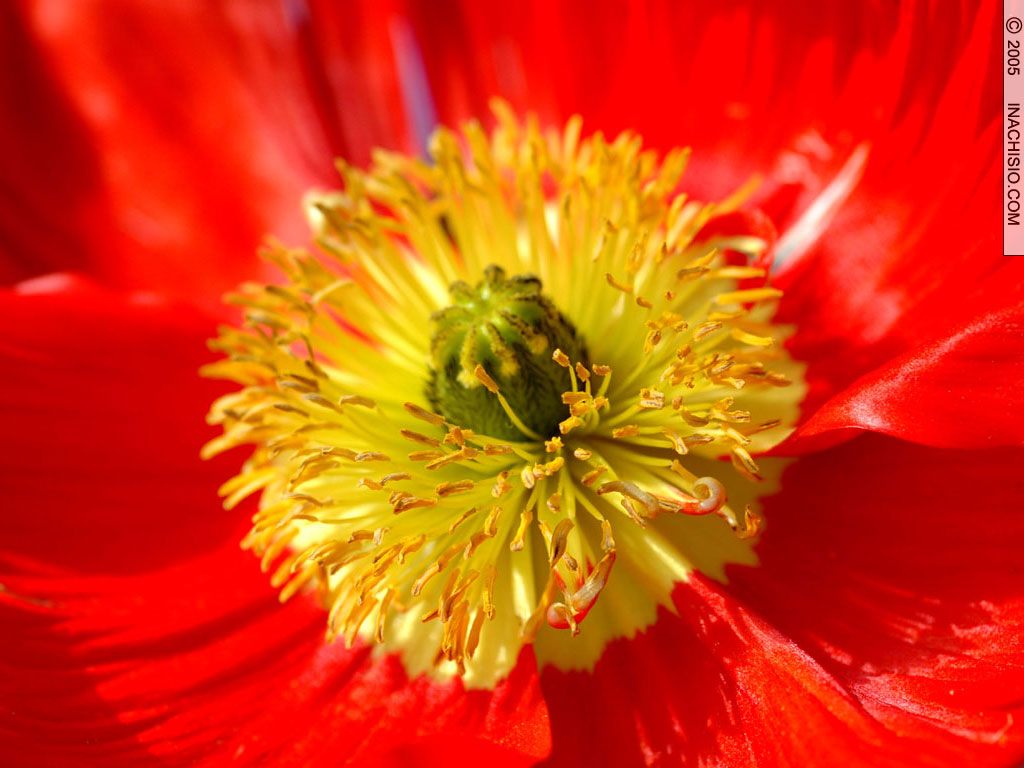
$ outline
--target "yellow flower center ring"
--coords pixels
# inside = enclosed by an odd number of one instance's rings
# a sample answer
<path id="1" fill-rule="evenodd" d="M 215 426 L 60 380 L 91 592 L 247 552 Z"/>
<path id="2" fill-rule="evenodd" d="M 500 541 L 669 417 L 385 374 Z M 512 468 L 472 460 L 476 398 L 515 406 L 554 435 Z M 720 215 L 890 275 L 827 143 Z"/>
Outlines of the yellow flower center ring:
<path id="1" fill-rule="evenodd" d="M 240 473 L 221 488 L 227 508 L 260 491 L 259 508 L 243 546 L 258 555 L 284 600 L 314 584 L 325 604 L 328 639 L 374 642 L 400 655 L 411 674 L 460 675 L 468 686 L 489 686 L 509 672 L 524 644 L 533 643 L 540 664 L 589 668 L 611 638 L 630 636 L 654 622 L 659 604 L 671 608 L 671 588 L 695 569 L 723 580 L 727 563 L 757 563 L 751 546 L 761 524 L 756 502 L 777 480 L 777 461 L 754 459 L 789 434 L 803 392 L 802 369 L 781 347 L 787 331 L 770 321 L 780 293 L 754 263 L 767 244 L 754 236 L 702 237 L 711 217 L 737 210 L 750 190 L 716 203 L 692 202 L 677 190 L 689 152 L 674 150 L 661 159 L 628 132 L 609 143 L 599 134 L 581 141 L 581 121 L 573 118 L 561 134 L 518 122 L 504 104 L 495 105 L 500 124 L 490 138 L 473 122 L 459 135 L 440 129 L 432 141 L 430 162 L 379 151 L 369 172 L 340 164 L 342 191 L 311 195 L 308 207 L 318 253 L 273 246 L 267 254 L 286 275 L 281 285 L 246 285 L 231 300 L 245 309 L 244 327 L 224 329 L 213 345 L 227 357 L 204 371 L 244 387 L 214 403 L 209 419 L 225 431 L 204 449 L 207 456 L 243 444 L 256 446 Z"/>

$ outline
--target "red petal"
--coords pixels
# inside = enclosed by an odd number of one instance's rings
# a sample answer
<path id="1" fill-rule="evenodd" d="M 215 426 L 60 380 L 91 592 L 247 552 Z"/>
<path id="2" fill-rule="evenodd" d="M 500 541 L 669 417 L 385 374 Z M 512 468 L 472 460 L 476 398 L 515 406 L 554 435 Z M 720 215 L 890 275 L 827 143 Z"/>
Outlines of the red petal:
<path id="1" fill-rule="evenodd" d="M 414 41 L 407 34 L 404 12 L 405 0 L 352 0 L 343 4 L 325 0 L 306 0 L 290 5 L 295 41 L 309 86 L 308 97 L 330 139 L 332 157 L 340 157 L 351 164 L 368 165 L 373 148 L 382 146 L 411 153 L 424 150 L 427 132 L 435 125 L 420 125 L 417 121 L 429 117 L 415 113 L 418 107 L 426 107 L 429 113 L 430 93 L 417 93 L 416 73 L 408 69 L 416 67 L 418 54 Z"/>
<path id="2" fill-rule="evenodd" d="M 614 133 L 627 128 L 637 130 L 649 145 L 662 148 L 692 144 L 695 150 L 686 184 L 688 191 L 699 196 L 721 196 L 759 171 L 770 178 L 764 192 L 780 227 L 819 193 L 862 140 L 885 137 L 894 120 L 923 104 L 935 104 L 959 58 L 975 17 L 993 18 L 996 6 L 933 9 L 920 2 L 896 5 L 832 4 L 809 15 L 802 4 L 786 0 L 702 4 L 664 3 L 608 7 L 528 2 L 508 7 L 462 0 L 439 11 L 434 5 L 411 11 L 443 123 L 487 114 L 487 98 L 500 94 L 521 111 L 537 110 L 543 122 L 558 126 L 575 111 L 583 115 L 588 127 Z"/>
<path id="3" fill-rule="evenodd" d="M 913 745 L 902 746 L 869 717 L 860 704 L 799 647 L 729 595 L 720 586 L 696 574 L 688 584 L 679 585 L 674 596 L 679 616 L 662 611 L 655 626 L 631 639 L 610 643 L 592 674 L 544 669 L 541 682 L 548 702 L 554 736 L 554 751 L 549 765 L 669 766 L 674 765 L 779 766 L 795 765 L 912 766 Z"/>
<path id="4" fill-rule="evenodd" d="M 156 761 L 292 765 L 335 765 L 342 761 L 433 760 L 441 750 L 508 764 L 528 763 L 547 753 L 549 733 L 532 657 L 527 653 L 511 676 L 494 691 L 464 691 L 459 683 L 408 679 L 397 659 L 323 644 L 325 612 L 307 595 L 281 607 L 254 557 L 237 548 L 249 511 L 221 511 L 215 490 L 239 458 L 203 464 L 197 449 L 209 435 L 202 416 L 220 386 L 199 379 L 195 369 L 208 357 L 202 342 L 213 331 L 209 321 L 194 310 L 138 295 L 126 299 L 77 281 L 54 279 L 0 295 L 0 359 L 5 373 L 0 388 L 5 437 L 0 454 L 5 509 L 13 510 L 0 529 L 0 698 L 2 706 L 0 763 L 136 765 Z"/>
<path id="5" fill-rule="evenodd" d="M 998 240 L 999 212 L 992 204 L 999 189 L 998 69 L 990 66 L 996 4 L 984 4 L 972 26 L 962 32 L 962 54 L 942 65 L 931 57 L 950 58 L 947 51 L 932 47 L 918 52 L 925 60 L 912 65 L 948 72 L 943 90 L 936 93 L 932 75 L 924 79 L 925 89 L 916 100 L 908 96 L 886 133 L 871 137 L 865 173 L 827 227 L 808 228 L 800 244 L 791 240 L 789 247 L 811 245 L 820 231 L 820 244 L 782 270 L 775 283 L 787 292 L 780 309 L 782 320 L 797 323 L 798 332 L 789 345 L 796 356 L 810 362 L 808 412 L 865 373 L 911 351 L 924 340 L 952 337 L 983 313 L 997 312 L 1024 300 L 1024 261 L 1003 258 Z M 785 235 L 779 245 L 780 253 L 787 249 Z"/>
<path id="6" fill-rule="evenodd" d="M 371 145 L 401 145 L 404 132 L 393 62 L 379 44 L 387 41 L 387 24 L 376 24 L 377 33 L 369 45 L 358 34 L 368 10 L 352 3 L 334 14 L 337 34 L 322 38 L 298 6 L 260 0 L 237 10 L 158 1 L 141 6 L 106 0 L 85 0 L 72 4 L 48 2 L 30 4 L 25 11 L 27 30 L 13 35 L 17 50 L 46 68 L 47 101 L 17 90 L 7 94 L 5 111 L 20 115 L 23 101 L 30 104 L 28 118 L 15 121 L 3 135 L 12 145 L 27 147 L 28 162 L 14 162 L 11 179 L 19 199 L 36 204 L 37 233 L 72 220 L 75 239 L 61 250 L 55 237 L 37 244 L 23 237 L 11 245 L 9 269 L 22 276 L 33 273 L 41 260 L 51 269 L 87 266 L 92 274 L 113 285 L 212 295 L 262 272 L 255 252 L 268 233 L 295 244 L 308 238 L 301 208 L 302 195 L 312 186 L 338 185 L 332 159 L 339 153 L 354 161 L 366 161 Z M 334 103 L 345 103 L 344 113 L 334 109 Z M 323 61 L 317 51 L 332 51 Z"/>
<path id="7" fill-rule="evenodd" d="M 636 129 L 657 146 L 674 146 L 692 141 L 709 147 L 721 143 L 740 150 L 739 141 L 757 151 L 753 159 L 777 152 L 787 142 L 775 140 L 793 129 L 809 127 L 821 115 L 843 107 L 844 116 L 862 122 L 866 116 L 853 105 L 842 104 L 843 85 L 859 67 L 862 78 L 875 62 L 869 60 L 887 48 L 896 30 L 898 17 L 872 9 L 869 27 L 867 9 L 833 7 L 794 23 L 792 4 L 783 2 L 735 2 L 714 8 L 666 3 L 625 8 L 558 5 L 540 2 L 520 4 L 514 9 L 461 1 L 442 13 L 412 10 L 443 121 L 485 114 L 489 97 L 498 93 L 521 109 L 540 109 L 543 118 L 559 123 L 576 111 L 606 130 Z M 863 96 L 879 98 L 879 90 Z"/>
<path id="8" fill-rule="evenodd" d="M 23 512 L 9 516 L 0 532 L 1 547 L 77 570 L 119 572 L 158 568 L 234 536 L 243 521 L 217 513 L 216 488 L 231 472 L 238 459 L 202 463 L 197 456 L 202 445 L 217 433 L 203 422 L 210 402 L 224 390 L 223 385 L 198 378 L 198 366 L 213 359 L 204 344 L 215 332 L 214 322 L 188 306 L 169 303 L 143 293 L 124 298 L 73 279 L 54 277 L 21 288 L 35 293 L 0 292 L 0 415 L 6 439 L 0 442 L 0 471 L 6 508 Z"/>
<path id="9" fill-rule="evenodd" d="M 797 643 L 862 702 L 866 710 L 890 730 L 930 742 L 948 765 L 1017 765 L 1024 757 L 1024 571 L 1020 566 L 1020 543 L 1024 537 L 1024 486 L 1019 482 L 1023 450 L 947 451 L 921 447 L 878 436 L 866 436 L 829 451 L 800 459 L 783 474 L 783 491 L 766 501 L 767 530 L 758 548 L 760 567 L 730 569 L 731 590 Z"/>
<path id="10" fill-rule="evenodd" d="M 60 86 L 47 70 L 45 59 L 30 41 L 13 3 L 0 5 L 0 66 L 4 71 L 18 74 L 0 79 L 0 100 L 5 116 L 0 125 L 0 191 L 5 203 L 0 209 L 0 285 L 59 268 L 78 268 L 87 263 L 90 255 L 83 247 L 80 233 L 92 227 L 92 218 L 86 215 L 87 202 L 99 184 L 99 173 L 86 127 L 63 98 Z M 60 200 L 58 214 L 55 198 Z"/>
<path id="11" fill-rule="evenodd" d="M 970 448 L 997 445 L 1024 445 L 1024 411 L 1019 407 L 1021 382 L 1024 378 L 1024 303 L 1008 309 L 979 316 L 951 336 L 919 346 L 869 373 L 825 403 L 783 447 L 782 452 L 805 451 L 845 437 L 858 430 L 871 430 L 926 444 L 955 448 Z"/>
<path id="12" fill-rule="evenodd" d="M 529 765 L 549 750 L 549 727 L 531 653 L 526 652 L 511 675 L 493 690 L 465 691 L 459 681 L 440 683 L 424 677 L 410 680 L 396 656 L 374 656 L 369 648 L 345 649 L 341 643 L 324 645 L 325 611 L 308 595 L 281 606 L 252 556 L 232 544 L 172 568 L 123 577 L 63 576 L 22 565 L 0 570 L 5 588 L 0 597 L 0 614 L 7 629 L 0 639 L 2 694 L 12 735 L 0 744 L 0 758 L 7 764 L 24 764 L 29 755 L 47 765 L 138 765 L 164 758 L 179 763 L 261 765 L 442 765 L 441 757 L 484 759 L 499 765 Z"/>
<path id="13" fill-rule="evenodd" d="M 815 633 L 814 616 L 805 616 L 801 633 L 789 638 L 729 594 L 727 589 L 698 575 L 674 593 L 678 616 L 662 611 L 655 626 L 632 639 L 612 642 L 591 673 L 544 669 L 541 682 L 549 708 L 555 743 L 549 765 L 667 766 L 671 765 L 788 766 L 846 765 L 867 768 L 918 766 L 1006 765 L 1024 755 L 1020 727 L 1001 728 L 1014 722 L 1003 711 L 962 713 L 952 710 L 907 711 L 909 697 L 849 685 L 808 653 L 799 640 Z"/>

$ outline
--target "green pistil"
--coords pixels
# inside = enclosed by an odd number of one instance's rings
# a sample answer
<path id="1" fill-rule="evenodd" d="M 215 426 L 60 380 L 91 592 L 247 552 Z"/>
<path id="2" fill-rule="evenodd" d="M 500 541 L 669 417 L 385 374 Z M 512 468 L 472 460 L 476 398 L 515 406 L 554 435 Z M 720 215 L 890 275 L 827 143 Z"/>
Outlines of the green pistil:
<path id="1" fill-rule="evenodd" d="M 570 372 L 552 359 L 553 350 L 560 349 L 574 362 L 586 362 L 586 351 L 572 326 L 541 291 L 541 281 L 532 275 L 518 275 L 507 279 L 502 269 L 492 265 L 485 270 L 484 279 L 474 288 L 462 281 L 450 285 L 452 306 L 434 313 L 431 346 L 433 371 L 426 391 L 435 408 L 454 424 L 500 439 L 520 441 L 527 437 L 513 424 L 497 399 L 473 373 L 479 364 L 497 384 L 513 412 L 533 431 L 543 436 L 557 435 L 559 423 L 569 415 L 560 395 L 571 388 Z"/>

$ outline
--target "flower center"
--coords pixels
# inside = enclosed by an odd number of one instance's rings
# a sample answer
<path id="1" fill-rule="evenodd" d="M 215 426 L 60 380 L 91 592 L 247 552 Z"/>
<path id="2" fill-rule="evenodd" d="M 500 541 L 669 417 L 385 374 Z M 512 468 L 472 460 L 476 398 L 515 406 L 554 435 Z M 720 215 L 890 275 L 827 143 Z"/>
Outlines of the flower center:
<path id="1" fill-rule="evenodd" d="M 519 275 L 507 280 L 503 268 L 493 265 L 486 268 L 484 279 L 473 288 L 460 280 L 449 287 L 453 305 L 433 314 L 434 331 L 431 340 L 432 373 L 426 393 L 429 400 L 449 421 L 506 441 L 556 436 L 558 423 L 565 418 L 566 405 L 561 401 L 561 393 L 570 388 L 570 372 L 551 358 L 552 350 L 561 349 L 577 360 L 586 359 L 574 328 L 542 292 L 540 280 L 530 275 Z M 478 365 L 501 390 L 502 400 L 493 396 L 475 373 Z"/>
<path id="2" fill-rule="evenodd" d="M 578 119 L 558 135 L 520 124 L 499 104 L 499 126 L 491 137 L 470 123 L 461 138 L 443 129 L 433 138 L 431 163 L 381 152 L 368 172 L 341 165 L 343 190 L 310 197 L 309 212 L 319 253 L 275 247 L 268 254 L 285 274 L 281 285 L 248 285 L 232 300 L 246 310 L 243 328 L 224 330 L 214 344 L 226 357 L 204 371 L 242 385 L 215 403 L 208 418 L 225 432 L 206 446 L 204 456 L 248 444 L 253 454 L 221 490 L 228 508 L 257 491 L 261 499 L 243 546 L 255 553 L 284 600 L 313 585 L 325 608 L 328 639 L 374 643 L 400 656 L 411 674 L 460 675 L 467 686 L 491 686 L 509 671 L 524 645 L 532 643 L 539 662 L 572 669 L 592 665 L 608 641 L 645 629 L 693 570 L 721 580 L 729 563 L 757 563 L 751 544 L 759 529 L 758 496 L 773 490 L 778 463 L 756 457 L 787 436 L 803 394 L 802 369 L 779 344 L 788 331 L 770 321 L 780 292 L 770 286 L 761 258 L 767 243 L 748 234 L 712 235 L 714 218 L 735 211 L 744 194 L 713 204 L 694 202 L 677 192 L 687 153 L 674 151 L 660 160 L 627 133 L 608 143 L 600 134 L 581 140 Z"/>

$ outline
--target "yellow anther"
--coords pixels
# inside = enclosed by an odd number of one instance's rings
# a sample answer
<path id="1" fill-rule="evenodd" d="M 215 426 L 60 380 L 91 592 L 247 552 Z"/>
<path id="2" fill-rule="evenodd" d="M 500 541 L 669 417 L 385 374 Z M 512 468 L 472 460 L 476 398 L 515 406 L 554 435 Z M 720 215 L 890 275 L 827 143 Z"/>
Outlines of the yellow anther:
<path id="1" fill-rule="evenodd" d="M 582 425 L 582 422 L 580 418 L 576 416 L 571 416 L 559 423 L 559 432 L 564 435 L 569 433 L 573 429 Z"/>
<path id="2" fill-rule="evenodd" d="M 512 490 L 512 486 L 508 481 L 509 472 L 507 471 L 500 472 L 495 481 L 492 491 L 492 495 L 494 498 L 498 498 Z"/>
<path id="3" fill-rule="evenodd" d="M 420 451 L 410 452 L 408 455 L 409 460 L 415 462 L 430 461 L 446 456 L 442 451 L 434 450 L 430 451 Z"/>
<path id="4" fill-rule="evenodd" d="M 474 369 L 473 373 L 476 379 L 480 381 L 490 392 L 497 394 L 499 391 L 498 385 L 494 381 L 486 372 L 482 366 L 478 364 Z"/>
<path id="5" fill-rule="evenodd" d="M 660 409 L 664 407 L 665 403 L 665 394 L 659 390 L 648 388 L 643 388 L 640 394 L 639 407 L 649 409 Z"/>
<path id="6" fill-rule="evenodd" d="M 350 405 L 359 406 L 372 409 L 376 407 L 375 401 L 369 398 L 357 395 L 344 395 L 338 398 L 338 404 L 343 406 Z"/>
<path id="7" fill-rule="evenodd" d="M 495 444 L 489 444 L 484 446 L 484 451 L 485 455 L 492 456 L 509 454 L 513 452 L 512 446 L 507 445 Z"/>
<path id="8" fill-rule="evenodd" d="M 720 330 L 725 326 L 720 322 L 704 322 L 693 331 L 693 337 L 694 341 L 700 341 L 716 331 Z"/>
<path id="9" fill-rule="evenodd" d="M 514 552 L 522 550 L 524 545 L 525 536 L 530 524 L 533 520 L 534 512 L 533 507 L 527 506 L 521 513 L 519 525 L 510 545 L 510 550 Z"/>
<path id="10" fill-rule="evenodd" d="M 443 417 L 437 414 L 431 412 L 411 402 L 405 402 L 403 405 L 404 409 L 413 416 L 427 422 L 434 426 L 440 426 L 444 425 L 445 421 Z"/>
<path id="11" fill-rule="evenodd" d="M 435 446 L 435 447 L 440 445 L 441 441 L 435 438 L 427 436 L 409 429 L 402 429 L 400 432 L 402 436 L 411 441 L 426 445 Z"/>
<path id="12" fill-rule="evenodd" d="M 443 498 L 454 494 L 468 492 L 474 488 L 474 482 L 469 479 L 465 479 L 457 481 L 440 483 L 434 488 L 434 492 L 439 496 Z"/>
<path id="13" fill-rule="evenodd" d="M 542 471 L 545 476 L 550 476 L 561 469 L 565 463 L 565 458 L 560 456 L 542 465 Z"/>
<path id="14" fill-rule="evenodd" d="M 415 497 L 414 495 L 409 497 L 397 500 L 393 507 L 396 514 L 415 508 L 428 507 L 437 505 L 437 499 Z"/>
<path id="15" fill-rule="evenodd" d="M 576 417 L 582 417 L 594 407 L 592 401 L 584 401 L 572 404 L 569 409 L 570 415 Z"/>
<path id="16" fill-rule="evenodd" d="M 567 518 L 563 518 L 558 524 L 552 533 L 551 538 L 549 554 L 549 565 L 553 568 L 566 552 L 568 541 L 568 535 L 574 526 L 574 522 Z"/>
<path id="17" fill-rule="evenodd" d="M 688 453 L 688 449 L 683 438 L 674 430 L 668 427 L 662 428 L 662 432 L 671 442 L 676 453 L 681 455 L 685 455 Z"/>
<path id="18" fill-rule="evenodd" d="M 498 505 L 494 505 L 491 509 L 485 521 L 482 531 L 488 537 L 493 537 L 497 532 L 497 521 L 502 512 L 502 507 Z"/>

